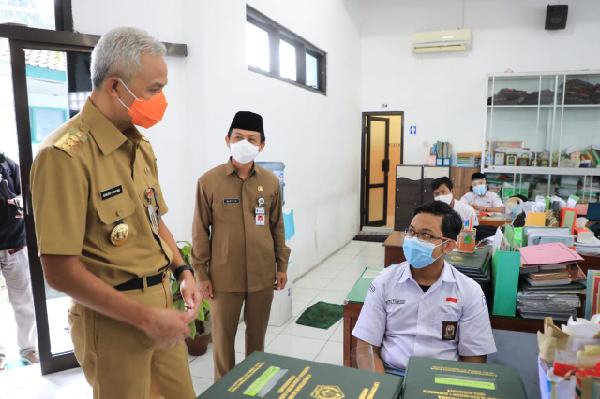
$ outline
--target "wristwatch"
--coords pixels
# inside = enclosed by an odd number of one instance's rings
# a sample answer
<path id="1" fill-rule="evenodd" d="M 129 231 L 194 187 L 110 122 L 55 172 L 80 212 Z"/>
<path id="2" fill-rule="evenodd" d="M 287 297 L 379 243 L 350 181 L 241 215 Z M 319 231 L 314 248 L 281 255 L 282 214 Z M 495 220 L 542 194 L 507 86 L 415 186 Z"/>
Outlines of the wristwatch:
<path id="1" fill-rule="evenodd" d="M 185 264 L 175 268 L 173 271 L 174 276 L 177 282 L 178 280 L 179 282 L 179 278 L 184 271 L 189 270 L 194 276 L 194 270 L 192 266 Z"/>

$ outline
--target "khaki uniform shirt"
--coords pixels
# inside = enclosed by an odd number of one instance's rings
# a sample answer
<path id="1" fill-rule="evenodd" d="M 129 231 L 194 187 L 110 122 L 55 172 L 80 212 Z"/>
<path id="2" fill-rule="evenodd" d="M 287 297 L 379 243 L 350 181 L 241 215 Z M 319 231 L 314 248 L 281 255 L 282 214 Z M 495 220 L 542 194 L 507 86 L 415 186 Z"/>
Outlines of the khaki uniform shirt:
<path id="1" fill-rule="evenodd" d="M 201 280 L 211 279 L 214 290 L 228 292 L 254 292 L 273 287 L 276 271 L 286 272 L 291 249 L 286 246 L 280 196 L 279 181 L 275 175 L 259 166 L 255 165 L 245 181 L 238 177 L 231 161 L 209 171 L 198 180 L 195 211 L 193 223 L 193 249 L 192 254 L 193 264 Z M 264 199 L 264 225 L 256 225 L 256 211 L 260 198 Z"/>
<path id="2" fill-rule="evenodd" d="M 44 143 L 32 166 L 31 175 L 31 187 L 38 246 L 40 255 L 79 255 L 86 268 L 112 287 L 135 277 L 155 275 L 172 262 L 172 253 L 166 242 L 153 232 L 147 210 L 150 202 L 159 215 L 166 214 L 167 208 L 159 184 L 156 158 L 150 143 L 133 127 L 122 133 L 88 99 L 82 111 L 56 130 Z M 111 232 L 120 222 L 129 226 L 129 235 L 123 245 L 116 247 L 111 241 Z M 146 195 L 149 188 L 152 194 L 150 200 Z"/>

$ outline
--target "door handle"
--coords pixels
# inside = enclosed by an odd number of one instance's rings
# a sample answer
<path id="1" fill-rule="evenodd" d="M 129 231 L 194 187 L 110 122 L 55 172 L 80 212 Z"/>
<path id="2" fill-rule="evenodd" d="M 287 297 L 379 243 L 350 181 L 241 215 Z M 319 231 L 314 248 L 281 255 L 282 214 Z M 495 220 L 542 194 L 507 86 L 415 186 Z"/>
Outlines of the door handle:
<path id="1" fill-rule="evenodd" d="M 383 161 L 382 159 L 382 170 L 383 172 L 387 172 L 389 171 L 390 161 L 388 159 L 384 159 Z"/>

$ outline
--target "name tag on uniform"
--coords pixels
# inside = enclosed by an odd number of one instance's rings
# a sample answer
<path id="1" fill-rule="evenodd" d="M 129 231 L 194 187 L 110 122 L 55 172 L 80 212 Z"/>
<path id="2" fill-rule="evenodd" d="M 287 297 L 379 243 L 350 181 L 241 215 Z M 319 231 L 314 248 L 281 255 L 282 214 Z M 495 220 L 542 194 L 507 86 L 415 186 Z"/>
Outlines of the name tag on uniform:
<path id="1" fill-rule="evenodd" d="M 265 208 L 263 207 L 256 207 L 255 210 L 255 215 L 264 215 L 265 213 Z"/>
<path id="2" fill-rule="evenodd" d="M 265 224 L 265 215 L 263 214 L 259 214 L 255 215 L 255 221 L 257 226 L 264 226 Z"/>
<path id="3" fill-rule="evenodd" d="M 398 305 L 405 304 L 405 300 L 403 299 L 388 299 L 390 300 L 386 300 L 385 303 L 387 305 Z"/>
<path id="4" fill-rule="evenodd" d="M 457 321 L 442 321 L 442 340 L 454 340 L 456 339 L 457 331 Z"/>
<path id="5" fill-rule="evenodd" d="M 110 189 L 100 192 L 101 199 L 104 200 L 108 199 L 112 197 L 123 193 L 123 191 L 122 186 L 117 186 Z"/>
<path id="6" fill-rule="evenodd" d="M 232 198 L 227 198 L 223 200 L 224 205 L 236 205 L 240 204 L 240 199 Z"/>

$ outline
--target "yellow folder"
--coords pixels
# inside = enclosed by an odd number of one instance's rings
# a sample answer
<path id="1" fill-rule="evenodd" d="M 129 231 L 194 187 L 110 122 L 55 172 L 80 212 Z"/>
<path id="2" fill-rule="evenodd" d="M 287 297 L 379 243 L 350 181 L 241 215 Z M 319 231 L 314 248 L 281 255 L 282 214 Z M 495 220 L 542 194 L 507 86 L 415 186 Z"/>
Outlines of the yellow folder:
<path id="1" fill-rule="evenodd" d="M 537 226 L 542 227 L 546 226 L 546 216 L 544 212 L 531 212 L 527 214 L 527 215 L 525 223 L 525 226 Z"/>

